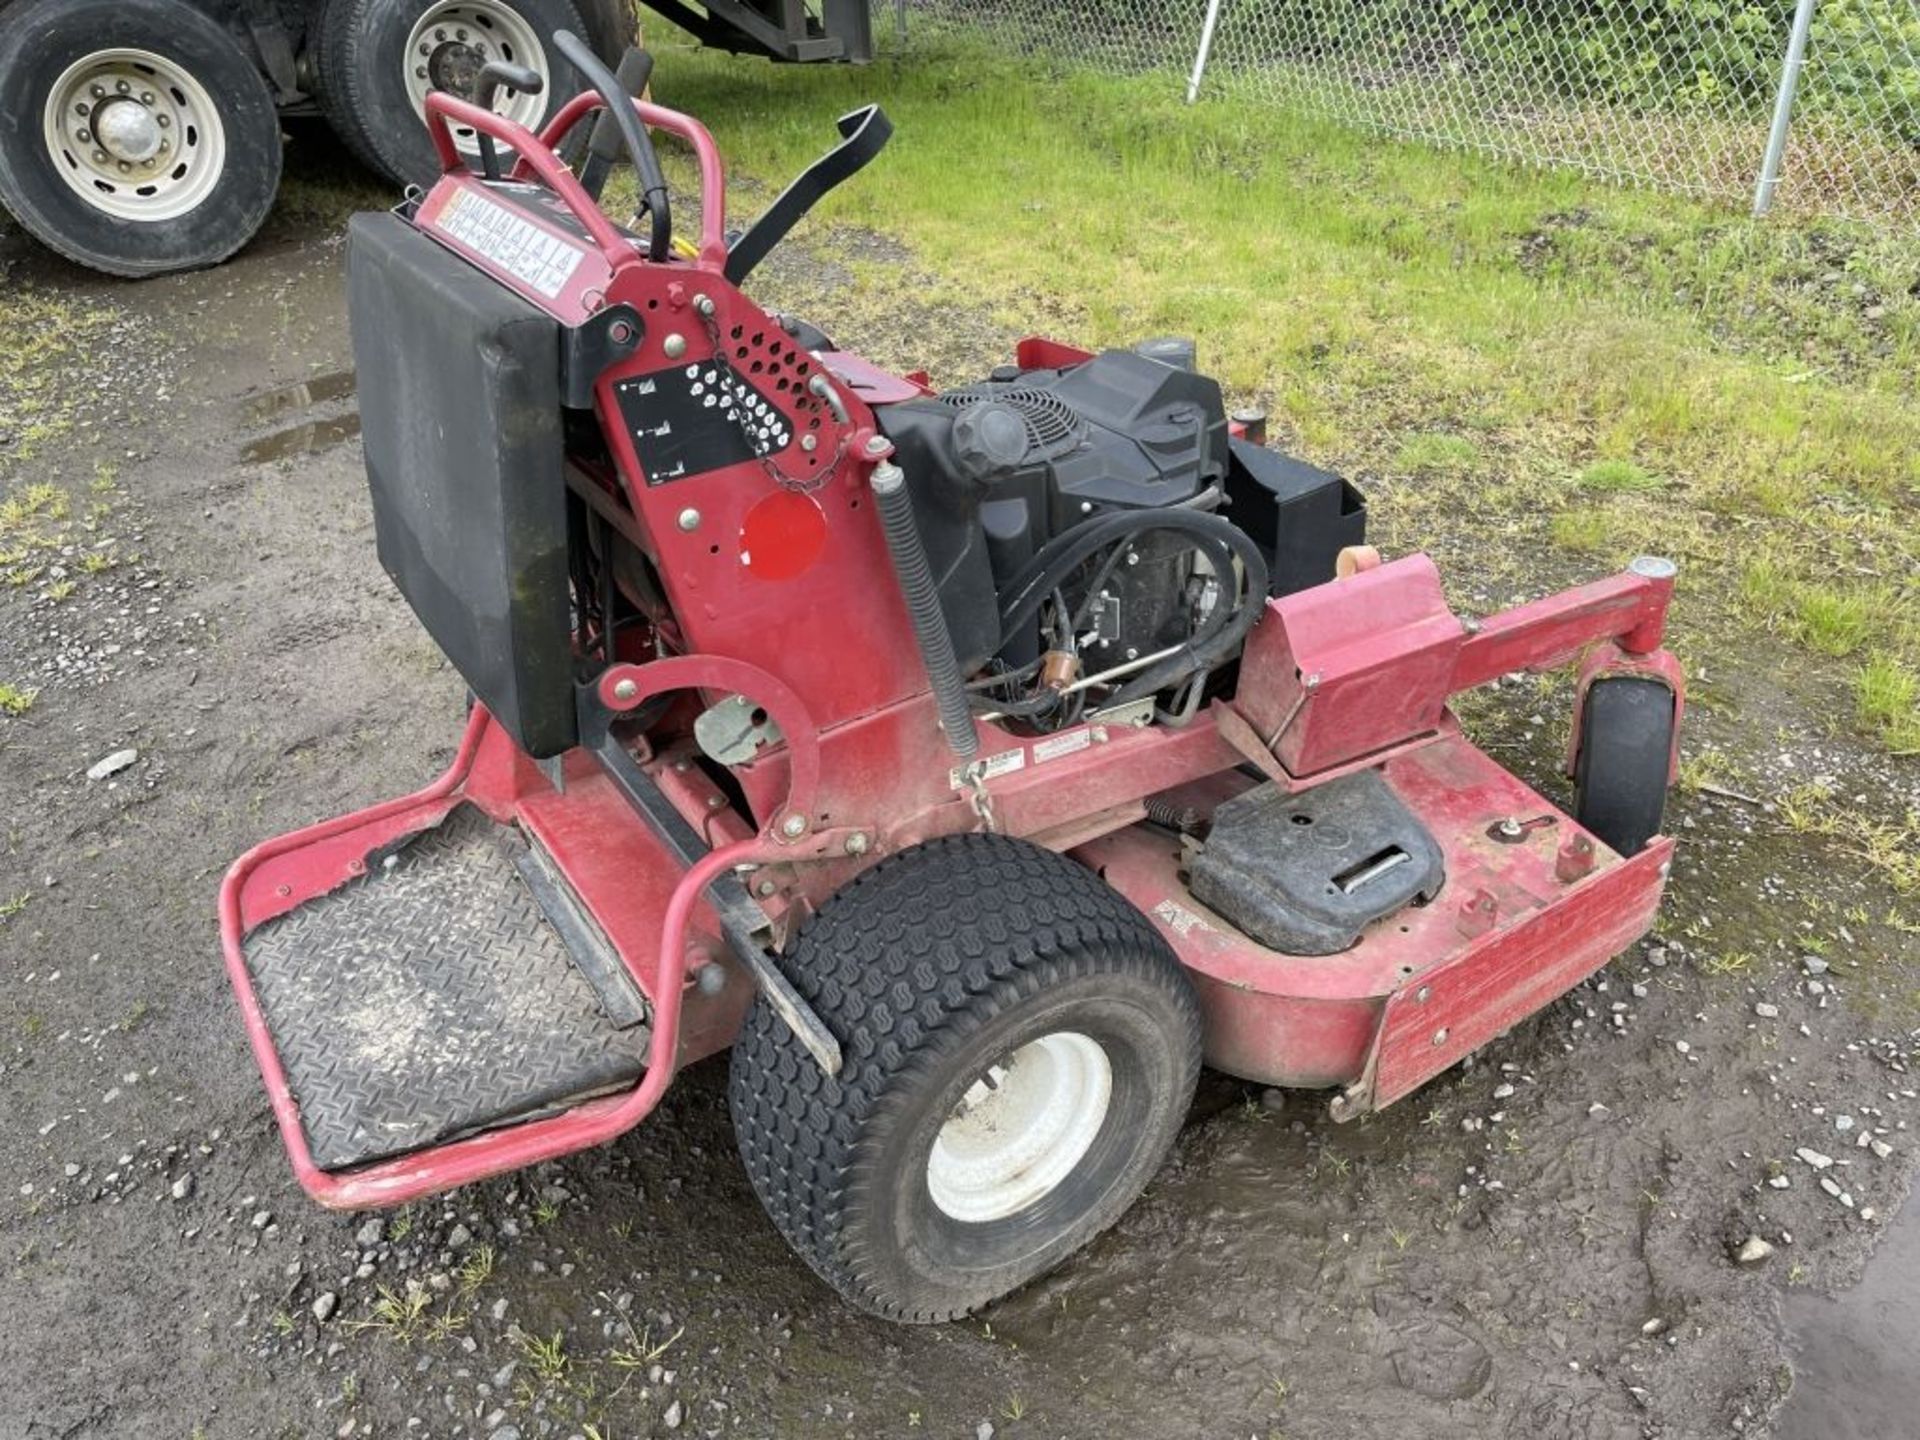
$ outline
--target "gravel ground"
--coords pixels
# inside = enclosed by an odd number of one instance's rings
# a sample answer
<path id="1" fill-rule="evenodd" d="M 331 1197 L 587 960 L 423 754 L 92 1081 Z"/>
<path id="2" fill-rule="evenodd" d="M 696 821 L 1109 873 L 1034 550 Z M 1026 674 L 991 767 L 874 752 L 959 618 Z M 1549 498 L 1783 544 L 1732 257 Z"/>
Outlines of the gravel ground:
<path id="1" fill-rule="evenodd" d="M 1053 1275 L 967 1325 L 901 1331 L 850 1314 L 786 1253 L 737 1168 L 717 1065 L 682 1076 L 656 1118 L 611 1147 L 383 1216 L 330 1216 L 304 1200 L 288 1173 L 218 960 L 213 891 L 227 862 L 261 838 L 423 783 L 450 759 L 463 692 L 376 566 L 355 432 L 338 244 L 285 216 L 261 245 L 223 271 L 120 288 L 79 275 L 0 233 L 0 284 L 31 287 L 92 318 L 81 348 L 37 363 L 39 404 L 63 395 L 83 422 L 24 459 L 26 429 L 0 437 L 0 501 L 48 484 L 32 547 L 0 587 L 0 681 L 35 695 L 0 731 L 9 820 L 0 862 L 0 1436 L 875 1436 L 1683 1437 L 1766 1433 L 1809 1357 L 1785 1433 L 1815 1434 L 1821 1399 L 1897 1416 L 1901 1365 L 1874 1379 L 1871 1332 L 1844 1329 L 1820 1294 L 1852 1283 L 1906 1196 L 1916 1148 L 1914 917 L 1844 836 L 1814 836 L 1771 797 L 1682 793 L 1673 815 L 1684 845 L 1660 933 L 1562 1001 L 1381 1117 L 1334 1129 L 1315 1095 L 1263 1093 L 1210 1075 L 1171 1165 L 1119 1228 Z M 1863 821 L 1913 804 L 1914 766 L 1859 752 L 1776 692 L 1774 654 L 1726 652 L 1692 731 L 1786 782 L 1823 777 Z M 843 272 L 799 251 L 768 273 L 773 294 L 896 365 L 931 335 L 940 379 L 988 364 L 1009 336 L 983 316 L 839 303 Z M 1548 788 L 1566 697 L 1558 682 L 1512 681 L 1472 711 L 1494 752 Z M 907 253 L 868 238 L 861 254 L 912 269 Z M 1895 1283 L 1912 1287 L 1920 1246 L 1906 1243 Z"/>

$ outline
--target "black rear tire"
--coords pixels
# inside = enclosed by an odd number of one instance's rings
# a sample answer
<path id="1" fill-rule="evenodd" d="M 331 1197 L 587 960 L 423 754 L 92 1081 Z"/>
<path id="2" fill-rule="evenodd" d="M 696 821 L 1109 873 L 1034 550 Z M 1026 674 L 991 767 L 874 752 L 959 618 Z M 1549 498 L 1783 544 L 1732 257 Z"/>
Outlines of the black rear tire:
<path id="1" fill-rule="evenodd" d="M 1582 733 L 1576 764 L 1575 819 L 1623 857 L 1636 854 L 1661 830 L 1668 791 L 1675 723 L 1674 692 L 1658 680 L 1622 676 L 1598 679 L 1588 690 L 1583 708 Z"/>
<path id="2" fill-rule="evenodd" d="M 1200 1015 L 1186 975 L 1155 927 L 1084 866 L 1026 842 L 969 834 L 931 841 L 878 864 L 826 902 L 802 930 L 782 966 L 843 1045 L 841 1075 L 827 1078 L 769 1006 L 756 999 L 733 1051 L 729 1099 L 743 1162 L 769 1216 L 800 1257 L 852 1304 L 889 1320 L 930 1324 L 966 1315 L 1051 1268 L 1118 1220 L 1161 1165 L 1189 1108 L 1200 1064 Z M 991 1095 L 1016 1095 L 1021 1075 L 1049 1074 L 1055 1045 L 1098 1048 L 1111 1082 L 1102 1099 L 1065 1110 L 1087 1117 L 1075 1148 L 1020 1198 L 1038 1163 L 996 1194 L 1016 1196 L 1000 1214 L 936 1198 L 928 1162 L 963 1100 L 979 1109 Z"/>
<path id="3" fill-rule="evenodd" d="M 551 47 L 552 35 L 563 28 L 582 35 L 588 27 L 572 0 L 328 0 L 319 15 L 314 67 L 324 112 L 345 143 L 367 165 L 400 185 L 431 183 L 442 168 L 422 116 L 408 90 L 408 71 L 427 67 L 430 78 L 457 95 L 469 92 L 479 56 L 442 47 L 459 45 L 454 32 L 467 27 L 451 24 L 446 42 L 433 41 L 433 56 L 408 53 L 415 26 L 428 14 L 458 3 L 463 14 L 475 10 L 512 13 L 530 30 L 541 51 L 536 57 L 501 41 L 499 30 L 488 41 L 487 58 L 504 58 L 545 70 L 551 78 L 540 98 L 535 128 L 586 86 L 579 74 Z"/>
<path id="4" fill-rule="evenodd" d="M 111 274 L 135 278 L 211 265 L 229 257 L 253 238 L 271 209 L 283 167 L 279 124 L 272 95 L 262 74 L 234 38 L 206 14 L 178 0 L 36 0 L 8 10 L 0 31 L 0 201 L 36 239 L 75 262 Z M 89 103 L 88 76 L 98 73 L 108 97 L 84 117 L 54 93 L 71 89 L 79 103 Z M 131 127 L 116 127 L 117 142 L 102 142 L 88 128 L 111 110 L 131 116 Z M 64 120 L 48 135 L 49 104 Z M 130 82 L 116 98 L 112 74 Z M 120 155 L 110 155 L 103 144 L 118 143 Z"/>

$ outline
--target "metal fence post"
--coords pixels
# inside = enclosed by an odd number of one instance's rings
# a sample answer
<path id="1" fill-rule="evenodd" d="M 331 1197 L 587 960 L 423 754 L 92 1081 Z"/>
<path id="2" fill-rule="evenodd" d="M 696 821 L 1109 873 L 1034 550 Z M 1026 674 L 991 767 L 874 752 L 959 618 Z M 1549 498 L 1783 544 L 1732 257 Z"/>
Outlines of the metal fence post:
<path id="1" fill-rule="evenodd" d="M 1792 112 L 1804 64 L 1808 33 L 1818 0 L 1797 0 L 1785 57 L 1783 63 L 1769 137 L 1754 195 L 1753 213 L 1756 217 L 1765 215 L 1771 206 L 1779 179 L 1779 171 L 1789 133 Z"/>
<path id="2" fill-rule="evenodd" d="M 1212 46 L 1222 0 L 1209 0 L 1197 51 L 1186 93 L 1186 102 L 1190 105 L 1196 102 Z"/>

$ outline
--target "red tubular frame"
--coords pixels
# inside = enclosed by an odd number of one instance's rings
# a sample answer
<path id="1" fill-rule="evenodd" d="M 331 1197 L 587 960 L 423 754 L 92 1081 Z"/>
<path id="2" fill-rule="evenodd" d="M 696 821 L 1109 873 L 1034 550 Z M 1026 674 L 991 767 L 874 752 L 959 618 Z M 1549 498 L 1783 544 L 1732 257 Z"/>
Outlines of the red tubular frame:
<path id="1" fill-rule="evenodd" d="M 522 182 L 534 176 L 552 188 L 583 226 L 615 271 L 643 259 L 635 241 L 615 227 L 552 148 L 589 113 L 604 108 L 605 103 L 595 92 L 582 93 L 560 109 L 538 135 L 511 119 L 439 90 L 426 98 L 427 126 L 445 173 L 467 173 L 468 167 L 451 134 L 451 124 L 465 125 L 510 147 L 517 157 L 510 178 Z M 633 103 L 644 124 L 685 138 L 694 149 L 701 173 L 701 236 L 698 249 L 700 266 L 717 271 L 723 269 L 727 255 L 724 227 L 726 186 L 722 161 L 710 132 L 693 117 L 636 99 Z"/>
<path id="2" fill-rule="evenodd" d="M 649 996 L 652 1006 L 648 1062 L 640 1083 L 628 1094 L 589 1101 L 556 1116 L 495 1130 L 336 1175 L 316 1166 L 301 1125 L 299 1111 L 245 962 L 242 893 L 248 879 L 266 860 L 423 809 L 432 825 L 457 803 L 491 716 L 476 706 L 452 766 L 436 782 L 409 796 L 265 841 L 235 862 L 224 879 L 219 896 L 223 957 L 284 1144 L 300 1185 L 324 1207 L 347 1210 L 396 1205 L 607 1142 L 646 1119 L 677 1071 L 681 1004 L 687 971 L 687 925 L 708 884 L 736 866 L 790 860 L 791 852 L 759 836 L 710 851 L 683 874 L 672 893 L 662 923 L 658 967 Z"/>
<path id="3" fill-rule="evenodd" d="M 1584 648 L 1600 640 L 1615 640 L 1629 654 L 1645 654 L 1660 647 L 1673 586 L 1673 578 L 1649 576 L 1629 570 L 1503 611 L 1484 619 L 1463 643 L 1457 656 L 1450 692 L 1469 690 L 1518 669 L 1545 669 L 1575 658 Z"/>
<path id="4" fill-rule="evenodd" d="M 518 177 L 528 168 L 553 190 L 580 221 L 602 253 L 616 270 L 641 259 L 633 242 L 608 220 L 564 163 L 530 131 L 514 121 L 442 91 L 432 91 L 426 99 L 427 128 L 446 173 L 467 173 L 466 163 L 452 137 L 450 122 L 466 125 L 512 147 L 519 158 L 513 173 Z"/>
<path id="5" fill-rule="evenodd" d="M 689 142 L 694 149 L 701 173 L 701 236 L 698 263 L 715 271 L 723 269 L 728 252 L 724 233 L 726 187 L 723 164 L 712 135 L 699 121 L 682 113 L 636 99 L 632 102 L 644 124 L 676 134 Z M 599 94 L 589 91 L 575 97 L 551 118 L 538 137 L 541 149 L 549 152 L 589 113 L 606 107 Z M 514 179 L 524 179 L 521 167 L 527 163 L 527 151 L 513 171 Z"/>

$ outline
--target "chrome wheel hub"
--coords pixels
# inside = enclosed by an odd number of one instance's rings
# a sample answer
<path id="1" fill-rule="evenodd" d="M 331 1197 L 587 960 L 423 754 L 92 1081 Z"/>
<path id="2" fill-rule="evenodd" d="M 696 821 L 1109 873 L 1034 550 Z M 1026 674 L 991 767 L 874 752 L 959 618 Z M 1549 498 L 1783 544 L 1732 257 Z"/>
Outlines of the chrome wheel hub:
<path id="1" fill-rule="evenodd" d="M 544 44 L 519 12 L 501 0 L 440 0 L 426 9 L 409 34 L 404 58 L 406 91 L 415 111 L 424 121 L 426 96 L 437 89 L 469 100 L 475 97 L 481 68 L 494 59 L 529 67 L 551 88 L 552 75 Z M 496 99 L 495 110 L 520 124 L 535 128 L 545 115 L 547 98 L 503 88 Z M 457 147 L 467 154 L 477 153 L 478 141 L 470 127 L 455 126 L 453 132 Z"/>
<path id="2" fill-rule="evenodd" d="M 165 57 L 136 48 L 98 51 L 75 62 L 53 83 L 42 118 L 42 136 L 54 169 L 68 187 L 95 209 L 121 219 L 153 223 L 177 218 L 201 204 L 218 183 L 228 158 L 224 127 L 208 91 L 185 69 Z"/>

